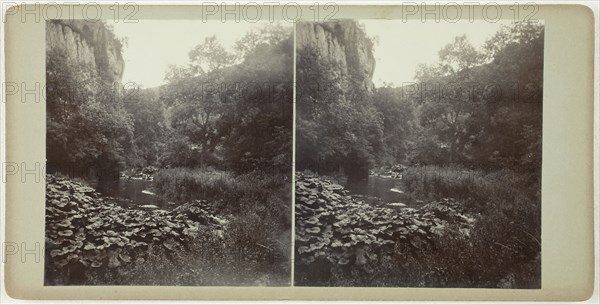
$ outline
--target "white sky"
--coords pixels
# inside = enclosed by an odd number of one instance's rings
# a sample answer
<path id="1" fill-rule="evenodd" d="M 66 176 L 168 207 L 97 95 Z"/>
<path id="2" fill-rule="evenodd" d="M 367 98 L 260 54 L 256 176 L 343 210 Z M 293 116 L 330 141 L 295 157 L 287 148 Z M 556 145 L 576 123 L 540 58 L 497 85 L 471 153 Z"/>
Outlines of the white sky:
<path id="1" fill-rule="evenodd" d="M 377 88 L 385 82 L 398 86 L 406 82 L 413 82 L 417 65 L 421 63 L 430 64 L 437 62 L 439 50 L 449 43 L 453 42 L 455 37 L 465 34 L 471 43 L 478 48 L 499 29 L 502 24 L 510 24 L 511 20 L 501 20 L 496 23 L 487 22 L 483 20 L 476 20 L 472 23 L 467 20 L 454 23 L 444 22 L 437 23 L 433 22 L 424 23 L 419 20 L 409 20 L 405 22 L 398 20 L 362 20 L 358 22 L 364 24 L 368 36 L 379 36 L 379 45 L 374 45 L 374 53 L 376 64 L 373 80 Z"/>
<path id="2" fill-rule="evenodd" d="M 255 23 L 231 22 L 223 23 L 217 20 L 213 21 L 191 20 L 141 20 L 137 23 L 108 22 L 114 26 L 114 32 L 118 38 L 128 37 L 128 45 L 124 50 L 123 56 L 125 63 L 125 68 L 122 83 L 133 82 L 147 88 L 155 87 L 164 83 L 164 77 L 169 65 L 181 65 L 188 62 L 188 53 L 197 45 L 203 43 L 206 37 L 216 35 L 217 39 L 226 49 L 230 49 L 238 39 L 243 37 L 249 30 L 261 28 L 263 23 L 259 22 Z"/>
<path id="3" fill-rule="evenodd" d="M 234 42 L 251 30 L 260 28 L 264 23 L 242 23 L 231 22 L 223 23 L 217 20 L 205 22 L 201 20 L 139 20 L 139 23 L 118 23 L 110 22 L 114 27 L 115 34 L 120 38 L 128 36 L 128 45 L 124 51 L 125 68 L 123 82 L 134 82 L 146 88 L 154 87 L 164 83 L 164 77 L 169 65 L 182 65 L 188 61 L 188 52 L 197 45 L 204 42 L 205 38 L 214 35 L 225 48 L 231 48 Z M 405 82 L 412 82 L 418 63 L 435 63 L 438 58 L 438 51 L 453 40 L 457 36 L 465 34 L 474 46 L 479 47 L 504 24 L 510 24 L 508 20 L 495 23 L 476 20 L 472 23 L 465 21 L 454 23 L 442 22 L 438 23 L 432 22 L 423 23 L 418 20 L 410 20 L 406 22 L 399 20 L 360 20 L 369 36 L 379 37 L 379 44 L 374 47 L 376 66 L 373 81 L 377 87 L 385 82 L 392 83 L 398 86 Z"/>

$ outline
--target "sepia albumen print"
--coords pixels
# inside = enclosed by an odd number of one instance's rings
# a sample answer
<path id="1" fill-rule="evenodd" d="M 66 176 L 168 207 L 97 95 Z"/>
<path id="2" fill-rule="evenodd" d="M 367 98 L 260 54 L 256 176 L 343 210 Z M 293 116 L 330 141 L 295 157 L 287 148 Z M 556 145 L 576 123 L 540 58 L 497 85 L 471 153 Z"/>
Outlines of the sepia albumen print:
<path id="1" fill-rule="evenodd" d="M 290 286 L 292 205 L 293 25 L 289 23 L 259 23 L 188 20 L 140 20 L 136 23 L 80 20 L 49 20 L 46 24 L 47 133 L 46 228 L 45 285 Z"/>
<path id="2" fill-rule="evenodd" d="M 513 288 L 541 289 L 541 221 L 542 107 L 544 48 L 544 22 L 514 22 L 507 20 L 493 23 L 480 20 L 451 23 L 423 22 L 416 20 L 341 20 L 337 22 L 299 22 L 296 27 L 296 105 L 295 242 L 294 281 L 297 286 Z"/>

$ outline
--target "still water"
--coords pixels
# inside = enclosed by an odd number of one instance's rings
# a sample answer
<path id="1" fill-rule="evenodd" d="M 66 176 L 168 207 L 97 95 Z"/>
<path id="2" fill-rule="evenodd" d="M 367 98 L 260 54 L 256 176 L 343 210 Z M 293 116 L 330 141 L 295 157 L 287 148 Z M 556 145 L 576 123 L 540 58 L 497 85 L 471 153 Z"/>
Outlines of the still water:
<path id="1" fill-rule="evenodd" d="M 124 207 L 133 207 L 145 205 L 154 205 L 162 209 L 168 209 L 168 203 L 159 196 L 151 194 L 154 193 L 153 186 L 153 181 L 145 180 L 135 180 L 119 179 L 115 181 L 101 181 L 95 180 L 90 182 L 90 186 L 94 187 L 100 193 L 104 196 L 114 197 L 116 199 L 116 203 Z"/>
<path id="2" fill-rule="evenodd" d="M 377 205 L 381 204 L 402 203 L 409 207 L 417 208 L 420 204 L 413 197 L 407 194 L 402 191 L 401 179 L 376 176 L 369 175 L 368 180 L 354 181 L 348 181 L 344 187 L 352 194 L 366 196 L 365 200 L 369 203 Z"/>

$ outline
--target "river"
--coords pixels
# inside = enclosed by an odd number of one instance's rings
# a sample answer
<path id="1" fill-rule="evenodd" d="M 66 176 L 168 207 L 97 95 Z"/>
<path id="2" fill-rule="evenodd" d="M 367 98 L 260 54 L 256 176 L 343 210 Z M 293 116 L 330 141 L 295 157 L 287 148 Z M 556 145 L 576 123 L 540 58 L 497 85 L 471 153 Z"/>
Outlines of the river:
<path id="1" fill-rule="evenodd" d="M 168 202 L 159 196 L 153 194 L 153 181 L 147 180 L 130 180 L 122 178 L 111 182 L 94 180 L 90 181 L 90 185 L 104 196 L 114 197 L 117 204 L 126 207 L 139 207 L 143 205 L 154 205 L 161 209 L 170 209 Z M 354 195 L 364 196 L 364 200 L 368 203 L 375 205 L 395 203 L 401 203 L 409 207 L 417 208 L 422 204 L 411 196 L 403 192 L 401 188 L 401 179 L 377 176 L 370 175 L 367 180 L 355 181 L 347 181 L 344 188 Z"/>
<path id="2" fill-rule="evenodd" d="M 104 181 L 100 182 L 97 180 L 90 181 L 90 186 L 94 187 L 100 193 L 104 196 L 114 197 L 116 199 L 116 203 L 124 207 L 139 207 L 145 205 L 154 205 L 161 209 L 169 209 L 169 205 L 166 200 L 162 199 L 160 196 L 154 195 L 153 185 L 153 181 L 147 180 L 130 180 L 121 178 L 115 181 Z"/>
<path id="3" fill-rule="evenodd" d="M 402 184 L 400 179 L 387 177 L 369 175 L 368 180 L 354 181 L 348 181 L 345 186 L 345 189 L 349 191 L 351 194 L 365 196 L 366 203 L 377 205 L 382 204 L 401 203 L 409 207 L 418 208 L 422 203 L 408 194 L 403 192 L 401 186 Z"/>

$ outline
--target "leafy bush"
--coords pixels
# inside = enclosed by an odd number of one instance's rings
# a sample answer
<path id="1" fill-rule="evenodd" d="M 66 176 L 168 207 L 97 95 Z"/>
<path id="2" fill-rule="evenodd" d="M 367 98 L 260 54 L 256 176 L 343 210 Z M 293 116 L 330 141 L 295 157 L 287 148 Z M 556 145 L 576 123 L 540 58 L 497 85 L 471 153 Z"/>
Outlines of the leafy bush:
<path id="1" fill-rule="evenodd" d="M 287 277 L 285 271 L 275 270 L 278 266 L 265 267 L 265 262 L 250 260 L 248 256 L 241 256 L 236 247 L 230 240 L 217 237 L 213 234 L 205 234 L 196 238 L 194 243 L 189 244 L 187 249 L 176 251 L 168 251 L 162 247 L 152 246 L 148 249 L 148 257 L 145 262 L 129 264 L 120 268 L 98 268 L 88 270 L 85 275 L 85 285 L 165 285 L 174 286 L 178 285 L 193 286 L 221 286 L 254 285 L 282 286 L 289 284 L 289 270 Z"/>
<path id="2" fill-rule="evenodd" d="M 123 164 L 127 160 L 126 151 L 130 151 L 133 140 L 133 123 L 129 114 L 124 107 L 123 100 L 114 96 L 115 84 L 110 80 L 102 78 L 103 70 L 95 65 L 80 61 L 61 49 L 49 49 L 46 55 L 46 111 L 47 117 L 46 126 L 47 156 L 48 170 L 66 172 L 71 170 L 84 171 L 88 165 L 92 165 L 100 173 L 114 174 L 106 168 L 113 168 Z"/>

